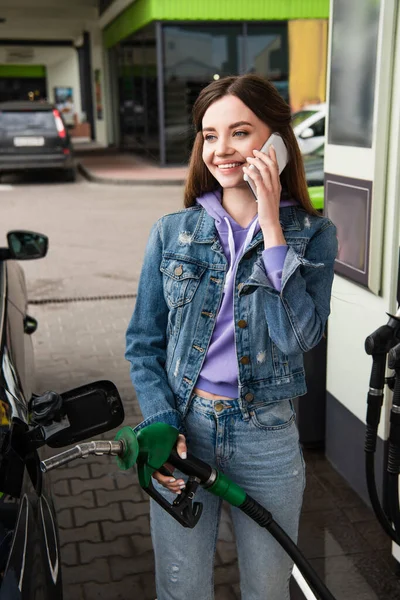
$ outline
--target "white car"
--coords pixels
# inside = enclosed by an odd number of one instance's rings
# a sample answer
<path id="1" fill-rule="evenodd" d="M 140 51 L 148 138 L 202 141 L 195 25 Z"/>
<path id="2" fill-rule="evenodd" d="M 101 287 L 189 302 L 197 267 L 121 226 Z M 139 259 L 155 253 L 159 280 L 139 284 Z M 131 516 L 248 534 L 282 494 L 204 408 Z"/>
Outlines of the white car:
<path id="1" fill-rule="evenodd" d="M 292 126 L 302 154 L 309 154 L 321 146 L 325 140 L 325 123 L 327 111 L 327 105 L 324 103 L 305 106 L 300 110 L 292 115 Z"/>

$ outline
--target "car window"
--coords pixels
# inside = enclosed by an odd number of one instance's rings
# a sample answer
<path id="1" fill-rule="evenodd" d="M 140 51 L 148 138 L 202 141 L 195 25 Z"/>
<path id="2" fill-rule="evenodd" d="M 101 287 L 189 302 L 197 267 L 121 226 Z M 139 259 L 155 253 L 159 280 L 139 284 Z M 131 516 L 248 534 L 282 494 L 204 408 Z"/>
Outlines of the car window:
<path id="1" fill-rule="evenodd" d="M 56 131 L 56 126 L 54 116 L 51 111 L 0 111 L 0 131 L 12 134 L 24 134 L 31 131 L 50 132 Z"/>
<path id="2" fill-rule="evenodd" d="M 325 134 L 325 117 L 323 117 L 311 126 L 314 132 L 314 136 L 324 136 Z"/>
<path id="3" fill-rule="evenodd" d="M 317 111 L 311 110 L 302 110 L 304 111 L 299 111 L 295 113 L 292 117 L 292 126 L 295 127 L 297 126 L 305 120 L 315 114 L 316 114 Z"/>

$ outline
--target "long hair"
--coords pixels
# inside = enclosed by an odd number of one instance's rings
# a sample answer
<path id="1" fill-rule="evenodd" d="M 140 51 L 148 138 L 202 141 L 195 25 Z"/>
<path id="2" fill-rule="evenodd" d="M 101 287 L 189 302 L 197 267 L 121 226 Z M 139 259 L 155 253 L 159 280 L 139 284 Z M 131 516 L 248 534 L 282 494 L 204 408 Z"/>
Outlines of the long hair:
<path id="1" fill-rule="evenodd" d="M 240 76 L 231 76 L 213 82 L 201 91 L 193 107 L 193 122 L 196 133 L 191 155 L 187 180 L 184 195 L 184 204 L 186 208 L 192 206 L 196 203 L 196 198 L 207 192 L 217 189 L 219 185 L 204 163 L 202 157 L 203 144 L 202 121 L 205 113 L 211 104 L 228 95 L 237 96 L 261 120 L 274 132 L 279 133 L 284 140 L 288 153 L 288 163 L 280 176 L 282 188 L 286 190 L 291 198 L 296 199 L 309 214 L 318 214 L 311 202 L 308 191 L 302 157 L 291 124 L 291 113 L 289 105 L 285 102 L 276 89 L 269 81 L 256 75 L 248 74 Z"/>

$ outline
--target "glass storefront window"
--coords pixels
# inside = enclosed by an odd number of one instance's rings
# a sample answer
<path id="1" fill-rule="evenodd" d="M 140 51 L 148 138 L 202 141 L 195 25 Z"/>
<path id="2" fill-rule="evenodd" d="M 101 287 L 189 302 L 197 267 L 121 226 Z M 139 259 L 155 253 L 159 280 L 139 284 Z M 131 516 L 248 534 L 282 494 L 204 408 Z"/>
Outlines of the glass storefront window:
<path id="1" fill-rule="evenodd" d="M 243 73 L 255 73 L 270 79 L 288 102 L 288 30 L 286 22 L 255 24 L 256 23 L 170 23 L 162 25 L 162 44 L 157 48 L 156 25 L 153 23 L 124 40 L 115 50 L 118 68 L 120 139 L 122 148 L 136 152 L 143 150 L 152 157 L 168 164 L 185 164 L 188 160 L 194 137 L 192 122 L 192 107 L 201 89 L 214 80 L 228 76 Z M 163 65 L 157 65 L 157 55 L 163 57 Z M 163 131 L 159 130 L 159 114 L 163 120 Z M 159 97 L 160 84 L 164 97 L 162 101 Z"/>
<path id="2" fill-rule="evenodd" d="M 194 135 L 192 126 L 191 113 L 194 102 L 202 88 L 215 79 L 230 75 L 238 74 L 241 69 L 240 61 L 242 54 L 242 26 L 217 24 L 213 25 L 183 25 L 165 26 L 163 30 L 165 128 L 166 152 L 166 162 L 170 164 L 178 164 L 185 163 L 188 159 Z"/>
<path id="3" fill-rule="evenodd" d="M 288 33 L 287 22 L 283 23 L 262 25 L 254 24 L 247 25 L 247 34 L 245 40 L 245 55 L 246 59 L 245 72 L 252 73 L 268 78 L 274 84 L 285 101 L 289 103 L 289 67 L 288 44 Z"/>
<path id="4" fill-rule="evenodd" d="M 154 26 L 149 26 L 126 40 L 118 49 L 118 70 L 119 110 L 121 141 L 122 148 L 131 150 L 138 153 L 145 152 L 157 161 L 159 157 L 159 128 L 157 82 L 157 67 L 155 30 Z"/>

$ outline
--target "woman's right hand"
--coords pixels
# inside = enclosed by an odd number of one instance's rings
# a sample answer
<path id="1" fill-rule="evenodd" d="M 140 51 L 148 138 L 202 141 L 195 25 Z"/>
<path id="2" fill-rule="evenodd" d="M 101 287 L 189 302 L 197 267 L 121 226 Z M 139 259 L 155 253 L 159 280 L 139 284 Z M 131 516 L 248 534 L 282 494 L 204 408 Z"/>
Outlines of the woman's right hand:
<path id="1" fill-rule="evenodd" d="M 171 476 L 162 475 L 160 472 L 157 471 L 153 473 L 153 477 L 162 485 L 167 489 L 172 492 L 176 494 L 181 494 L 181 490 L 185 488 L 185 481 L 182 479 L 176 479 L 171 473 Z M 186 459 L 187 455 L 187 449 L 185 436 L 183 434 L 179 434 L 177 443 L 176 447 L 178 455 L 183 459 Z M 174 467 L 168 463 L 165 463 L 163 466 L 172 473 L 174 469 Z"/>

